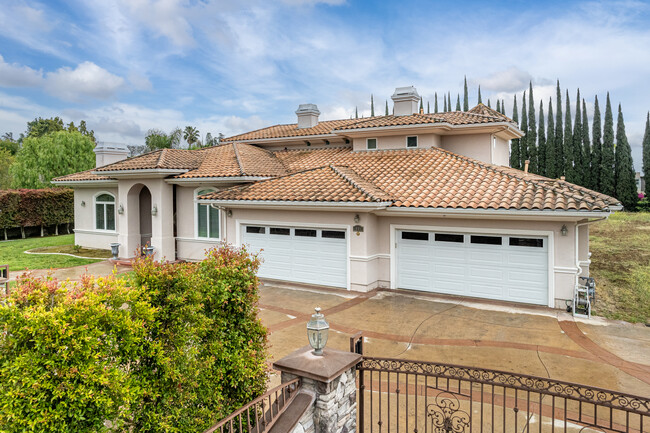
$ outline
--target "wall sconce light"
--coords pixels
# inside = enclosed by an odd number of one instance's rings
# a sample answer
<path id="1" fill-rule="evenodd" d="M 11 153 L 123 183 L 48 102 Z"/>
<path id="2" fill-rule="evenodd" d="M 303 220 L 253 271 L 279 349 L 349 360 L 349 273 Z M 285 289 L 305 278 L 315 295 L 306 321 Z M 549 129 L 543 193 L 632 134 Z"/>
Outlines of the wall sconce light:
<path id="1" fill-rule="evenodd" d="M 151 210 L 151 214 L 152 216 L 156 216 L 158 211 L 157 207 L 155 204 Z"/>
<path id="2" fill-rule="evenodd" d="M 323 350 L 327 342 L 329 326 L 328 322 L 324 319 L 324 315 L 320 313 L 321 307 L 315 308 L 316 313 L 312 315 L 310 320 L 307 324 L 307 332 L 309 344 L 314 348 L 313 355 L 323 356 Z"/>
<path id="3" fill-rule="evenodd" d="M 567 236 L 568 234 L 568 229 L 566 225 L 563 225 L 560 231 L 561 235 L 563 236 Z"/>
<path id="4" fill-rule="evenodd" d="M 231 209 L 228 209 L 226 213 L 227 215 L 227 217 L 232 217 L 233 214 Z"/>
<path id="5" fill-rule="evenodd" d="M 81 203 L 80 203 L 82 207 L 85 207 L 86 206 L 86 202 L 85 201 L 81 201 Z"/>
<path id="6" fill-rule="evenodd" d="M 124 208 L 122 204 L 120 204 L 117 210 L 118 214 L 124 214 Z"/>
<path id="7" fill-rule="evenodd" d="M 360 221 L 360 217 L 359 214 L 355 214 L 354 218 L 354 222 L 357 223 L 361 222 Z"/>

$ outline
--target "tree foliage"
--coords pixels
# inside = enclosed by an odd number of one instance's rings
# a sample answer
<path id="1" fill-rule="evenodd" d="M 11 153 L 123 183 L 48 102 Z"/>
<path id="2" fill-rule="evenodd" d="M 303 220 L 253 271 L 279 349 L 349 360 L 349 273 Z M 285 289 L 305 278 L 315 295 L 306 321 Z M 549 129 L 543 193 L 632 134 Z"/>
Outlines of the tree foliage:
<path id="1" fill-rule="evenodd" d="M 547 145 L 546 132 L 543 105 L 543 101 L 540 99 L 539 116 L 538 136 L 537 159 L 537 173 L 541 175 L 546 175 L 546 149 Z"/>
<path id="2" fill-rule="evenodd" d="M 613 116 L 609 93 L 607 93 L 606 106 L 604 120 L 602 152 L 602 161 L 601 165 L 602 169 L 600 180 L 600 192 L 610 196 L 614 196 L 615 192 L 614 165 L 615 167 L 614 148 L 614 131 Z"/>
<path id="3" fill-rule="evenodd" d="M 596 94 L 594 105 L 594 114 L 592 124 L 592 150 L 591 165 L 592 169 L 591 186 L 595 191 L 601 191 L 602 185 L 601 177 L 603 176 L 602 153 L 602 139 L 601 116 L 597 95 Z"/>
<path id="4" fill-rule="evenodd" d="M 46 226 L 58 224 L 72 223 L 74 219 L 74 194 L 72 189 L 62 188 L 49 188 L 45 189 L 4 190 L 0 192 L 0 229 L 6 229 L 20 227 Z"/>
<path id="5" fill-rule="evenodd" d="M 463 111 L 467 112 L 469 109 L 469 103 L 468 88 L 466 76 L 464 78 L 464 87 L 463 106 Z"/>
<path id="6" fill-rule="evenodd" d="M 520 141 L 517 137 L 516 139 L 511 140 L 510 165 L 510 166 L 518 170 L 521 166 Z M 516 95 L 514 95 L 513 110 L 512 120 L 513 120 L 515 124 L 518 124 L 518 113 L 517 100 Z"/>
<path id="7" fill-rule="evenodd" d="M 647 119 L 646 121 L 644 137 L 642 142 L 643 164 L 642 168 L 643 172 L 646 177 L 650 175 L 650 111 L 647 115 Z"/>
<path id="8" fill-rule="evenodd" d="M 15 158 L 11 152 L 5 149 L 0 148 L 0 190 L 4 190 L 10 188 L 12 181 L 12 177 L 10 172 L 10 168 L 13 163 Z"/>
<path id="9" fill-rule="evenodd" d="M 530 161 L 530 166 L 529 170 L 534 173 L 538 173 L 537 146 L 537 133 L 535 108 L 532 83 L 532 82 L 529 83 L 528 108 L 528 130 L 526 139 L 527 145 L 527 156 Z"/>
<path id="10" fill-rule="evenodd" d="M 621 105 L 619 104 L 618 109 L 618 113 L 616 135 L 615 160 L 615 196 L 623 204 L 626 209 L 635 210 L 638 199 L 637 190 L 635 180 L 635 173 L 631 153 L 631 148 L 627 139 Z"/>
<path id="11" fill-rule="evenodd" d="M 62 130 L 37 137 L 32 136 L 25 139 L 14 164 L 11 169 L 14 186 L 20 188 L 42 188 L 51 186 L 50 182 L 53 178 L 90 169 L 95 166 L 94 143 L 90 137 L 77 131 L 70 132 Z"/>
<path id="12" fill-rule="evenodd" d="M 546 139 L 545 171 L 544 175 L 551 178 L 557 178 L 556 152 L 555 129 L 553 109 L 552 101 L 549 97 L 548 112 L 548 119 Z"/>

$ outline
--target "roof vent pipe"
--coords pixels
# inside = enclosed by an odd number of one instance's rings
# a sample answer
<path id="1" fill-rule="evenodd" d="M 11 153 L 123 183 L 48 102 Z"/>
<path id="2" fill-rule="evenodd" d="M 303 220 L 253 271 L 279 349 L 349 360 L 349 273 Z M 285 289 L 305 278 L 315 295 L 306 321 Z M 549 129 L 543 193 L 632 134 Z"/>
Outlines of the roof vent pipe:
<path id="1" fill-rule="evenodd" d="M 525 174 L 528 174 L 529 168 L 530 160 L 525 160 L 525 165 L 524 170 Z"/>
<path id="2" fill-rule="evenodd" d="M 318 120 L 320 113 L 316 104 L 300 104 L 298 110 L 296 111 L 297 119 L 298 129 L 310 128 L 318 125 Z"/>
<path id="3" fill-rule="evenodd" d="M 406 87 L 402 87 L 396 88 L 394 93 L 391 97 L 394 103 L 394 116 L 412 115 L 419 112 L 418 105 L 420 100 L 420 96 L 414 86 L 410 86 Z"/>

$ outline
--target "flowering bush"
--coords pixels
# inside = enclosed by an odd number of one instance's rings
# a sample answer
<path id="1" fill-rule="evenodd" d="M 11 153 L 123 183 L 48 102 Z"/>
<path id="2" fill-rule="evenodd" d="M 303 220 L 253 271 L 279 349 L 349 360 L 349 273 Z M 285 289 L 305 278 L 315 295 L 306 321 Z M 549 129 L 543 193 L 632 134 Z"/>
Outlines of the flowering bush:
<path id="1" fill-rule="evenodd" d="M 145 257 L 134 263 L 134 274 L 130 280 L 109 277 L 96 279 L 86 276 L 79 282 L 59 282 L 51 278 L 21 277 L 10 295 L 0 305 L 0 431 L 97 432 L 101 431 L 178 432 L 201 431 L 264 391 L 266 383 L 267 332 L 257 317 L 258 283 L 256 275 L 259 261 L 242 249 L 224 246 L 208 251 L 206 260 L 199 263 L 162 264 Z"/>

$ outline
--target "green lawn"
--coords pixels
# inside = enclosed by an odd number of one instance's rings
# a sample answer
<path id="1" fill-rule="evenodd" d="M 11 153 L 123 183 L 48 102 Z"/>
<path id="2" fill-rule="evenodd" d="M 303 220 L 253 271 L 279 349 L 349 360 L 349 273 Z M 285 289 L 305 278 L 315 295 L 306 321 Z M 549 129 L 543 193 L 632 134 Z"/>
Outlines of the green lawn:
<path id="1" fill-rule="evenodd" d="M 596 303 L 594 307 L 594 313 L 601 316 L 633 322 L 650 323 L 650 213 L 620 213 L 614 214 L 606 221 L 593 224 L 590 228 L 590 249 L 592 253 L 590 272 L 596 281 Z"/>
<path id="2" fill-rule="evenodd" d="M 103 259 L 80 259 L 68 256 L 56 255 L 36 255 L 25 254 L 24 251 L 38 248 L 71 245 L 74 243 L 74 235 L 70 235 L 52 236 L 40 238 L 31 238 L 16 240 L 0 241 L 0 265 L 8 264 L 10 270 L 14 271 L 26 269 L 38 269 L 61 268 L 85 265 L 96 262 Z"/>

